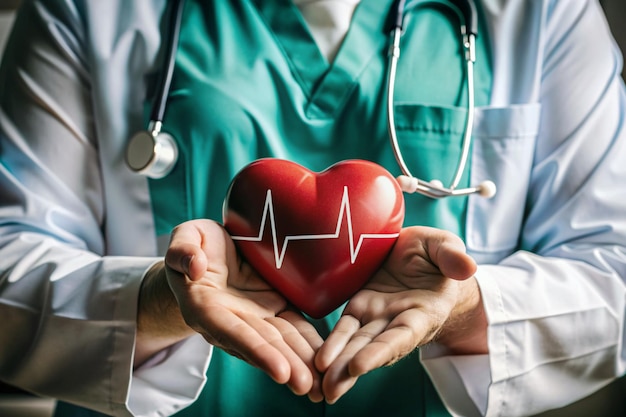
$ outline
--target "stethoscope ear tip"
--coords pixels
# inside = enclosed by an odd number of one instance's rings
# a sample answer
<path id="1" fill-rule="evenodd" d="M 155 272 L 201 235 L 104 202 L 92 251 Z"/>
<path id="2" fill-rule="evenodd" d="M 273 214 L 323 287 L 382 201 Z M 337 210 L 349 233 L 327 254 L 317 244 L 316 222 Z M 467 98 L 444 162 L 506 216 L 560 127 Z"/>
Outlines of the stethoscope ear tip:
<path id="1" fill-rule="evenodd" d="M 494 197 L 497 191 L 497 189 L 495 183 L 491 181 L 484 181 L 477 187 L 478 189 L 478 194 L 483 197 L 486 198 L 490 198 Z"/>
<path id="2" fill-rule="evenodd" d="M 416 192 L 418 184 L 417 178 L 410 176 L 403 175 L 399 175 L 396 179 L 402 191 L 410 194 Z"/>
<path id="3" fill-rule="evenodd" d="M 439 198 L 457 195 L 467 195 L 476 193 L 484 198 L 491 198 L 496 195 L 497 189 L 495 183 L 488 180 L 483 182 L 475 187 L 456 189 L 444 187 L 440 180 L 432 180 L 429 182 L 420 182 L 417 178 L 406 175 L 399 175 L 396 179 L 402 191 L 409 194 L 414 193 L 419 190 L 419 192 L 433 198 Z"/>

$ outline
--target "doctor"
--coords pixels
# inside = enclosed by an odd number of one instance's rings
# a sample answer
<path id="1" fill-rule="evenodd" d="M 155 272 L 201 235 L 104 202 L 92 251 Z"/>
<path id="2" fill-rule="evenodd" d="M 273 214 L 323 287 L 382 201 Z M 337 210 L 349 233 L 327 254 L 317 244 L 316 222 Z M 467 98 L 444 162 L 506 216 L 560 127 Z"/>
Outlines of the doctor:
<path id="1" fill-rule="evenodd" d="M 237 258 L 232 241 L 217 222 L 228 183 L 242 166 L 261 157 L 276 155 L 319 171 L 342 159 L 367 158 L 400 175 L 388 138 L 385 97 L 390 1 L 188 0 L 185 5 L 163 127 L 175 140 L 179 155 L 167 175 L 151 179 L 129 170 L 124 157 L 130 136 L 145 127 L 166 48 L 165 24 L 169 15 L 165 0 L 105 1 L 24 0 L 0 73 L 0 380 L 60 400 L 56 415 L 261 415 L 523 416 L 557 408 L 587 396 L 623 374 L 626 243 L 626 139 L 621 61 L 596 0 L 486 0 L 478 3 L 472 147 L 459 187 L 492 180 L 499 190 L 491 200 L 476 195 L 435 199 L 407 193 L 405 227 L 384 266 L 345 307 L 318 321 L 307 321 Z M 395 127 L 404 158 L 417 178 L 451 178 L 461 154 L 468 96 L 457 15 L 445 7 L 408 2 L 394 94 Z"/>

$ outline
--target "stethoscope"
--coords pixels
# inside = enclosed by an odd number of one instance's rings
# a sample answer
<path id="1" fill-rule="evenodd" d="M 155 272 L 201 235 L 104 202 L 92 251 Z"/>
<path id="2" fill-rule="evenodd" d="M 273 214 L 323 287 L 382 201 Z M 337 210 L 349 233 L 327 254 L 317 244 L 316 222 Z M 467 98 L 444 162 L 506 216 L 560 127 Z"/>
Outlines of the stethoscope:
<path id="1" fill-rule="evenodd" d="M 398 142 L 394 118 L 394 96 L 397 65 L 400 54 L 400 39 L 403 31 L 405 0 L 397 0 L 394 8 L 387 74 L 387 121 L 390 140 L 394 155 L 402 173 L 398 178 L 402 190 L 408 193 L 416 192 L 432 198 L 438 198 L 476 194 L 489 198 L 495 195 L 496 187 L 492 181 L 485 181 L 478 185 L 466 188 L 457 188 L 465 169 L 470 151 L 475 106 L 474 101 L 474 64 L 476 60 L 475 41 L 477 34 L 477 12 L 474 0 L 450 0 L 450 4 L 434 0 L 420 2 L 420 5 L 433 4 L 450 8 L 459 18 L 461 22 L 460 29 L 466 67 L 466 84 L 468 101 L 461 153 L 452 182 L 446 187 L 439 180 L 424 181 L 413 176 L 405 162 Z M 170 15 L 168 40 L 165 60 L 166 64 L 157 88 L 157 94 L 151 110 L 148 128 L 135 134 L 129 142 L 126 151 L 126 161 L 133 171 L 151 178 L 162 178 L 172 170 L 179 156 L 176 143 L 172 136 L 161 129 L 174 68 L 184 4 L 184 0 L 173 0 L 171 3 L 172 11 Z"/>

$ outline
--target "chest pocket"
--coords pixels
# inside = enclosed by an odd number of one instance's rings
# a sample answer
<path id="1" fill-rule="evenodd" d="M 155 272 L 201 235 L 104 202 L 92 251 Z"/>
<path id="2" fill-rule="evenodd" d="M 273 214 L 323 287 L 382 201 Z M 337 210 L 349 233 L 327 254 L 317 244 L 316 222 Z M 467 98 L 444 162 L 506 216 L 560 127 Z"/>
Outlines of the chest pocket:
<path id="1" fill-rule="evenodd" d="M 395 105 L 396 128 L 398 141 L 404 160 L 413 176 L 427 181 L 439 180 L 448 186 L 452 180 L 461 155 L 461 145 L 465 129 L 466 109 L 460 107 L 428 106 L 402 102 Z M 446 229 L 458 235 L 463 236 L 467 202 L 467 197 L 434 199 L 416 193 L 405 195 L 406 208 L 405 225 L 423 225 Z M 466 187 L 469 181 L 468 169 L 466 168 L 458 187 Z"/>
<path id="2" fill-rule="evenodd" d="M 475 124 L 471 164 L 471 183 L 476 184 L 486 180 L 495 181 L 498 192 L 491 200 L 474 195 L 469 199 L 467 211 L 466 242 L 468 250 L 478 262 L 486 263 L 497 262 L 517 249 L 523 225 L 526 199 L 533 162 L 533 157 L 540 121 L 541 104 L 534 103 L 500 108 L 482 107 L 476 109 Z"/>

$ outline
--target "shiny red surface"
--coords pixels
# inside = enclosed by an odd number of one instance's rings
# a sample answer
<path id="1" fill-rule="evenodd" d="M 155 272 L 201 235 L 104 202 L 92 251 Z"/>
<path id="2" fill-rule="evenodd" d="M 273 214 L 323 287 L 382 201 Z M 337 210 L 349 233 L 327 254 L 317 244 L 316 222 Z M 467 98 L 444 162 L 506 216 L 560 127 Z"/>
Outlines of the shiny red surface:
<path id="1" fill-rule="evenodd" d="M 400 232 L 404 216 L 404 199 L 396 180 L 382 167 L 371 162 L 360 160 L 342 161 L 317 174 L 293 162 L 277 159 L 261 159 L 250 164 L 239 172 L 232 182 L 224 204 L 224 224 L 244 258 L 257 270 L 259 274 L 300 310 L 315 318 L 322 317 L 337 308 L 358 290 L 381 265 L 396 239 L 393 235 Z"/>

